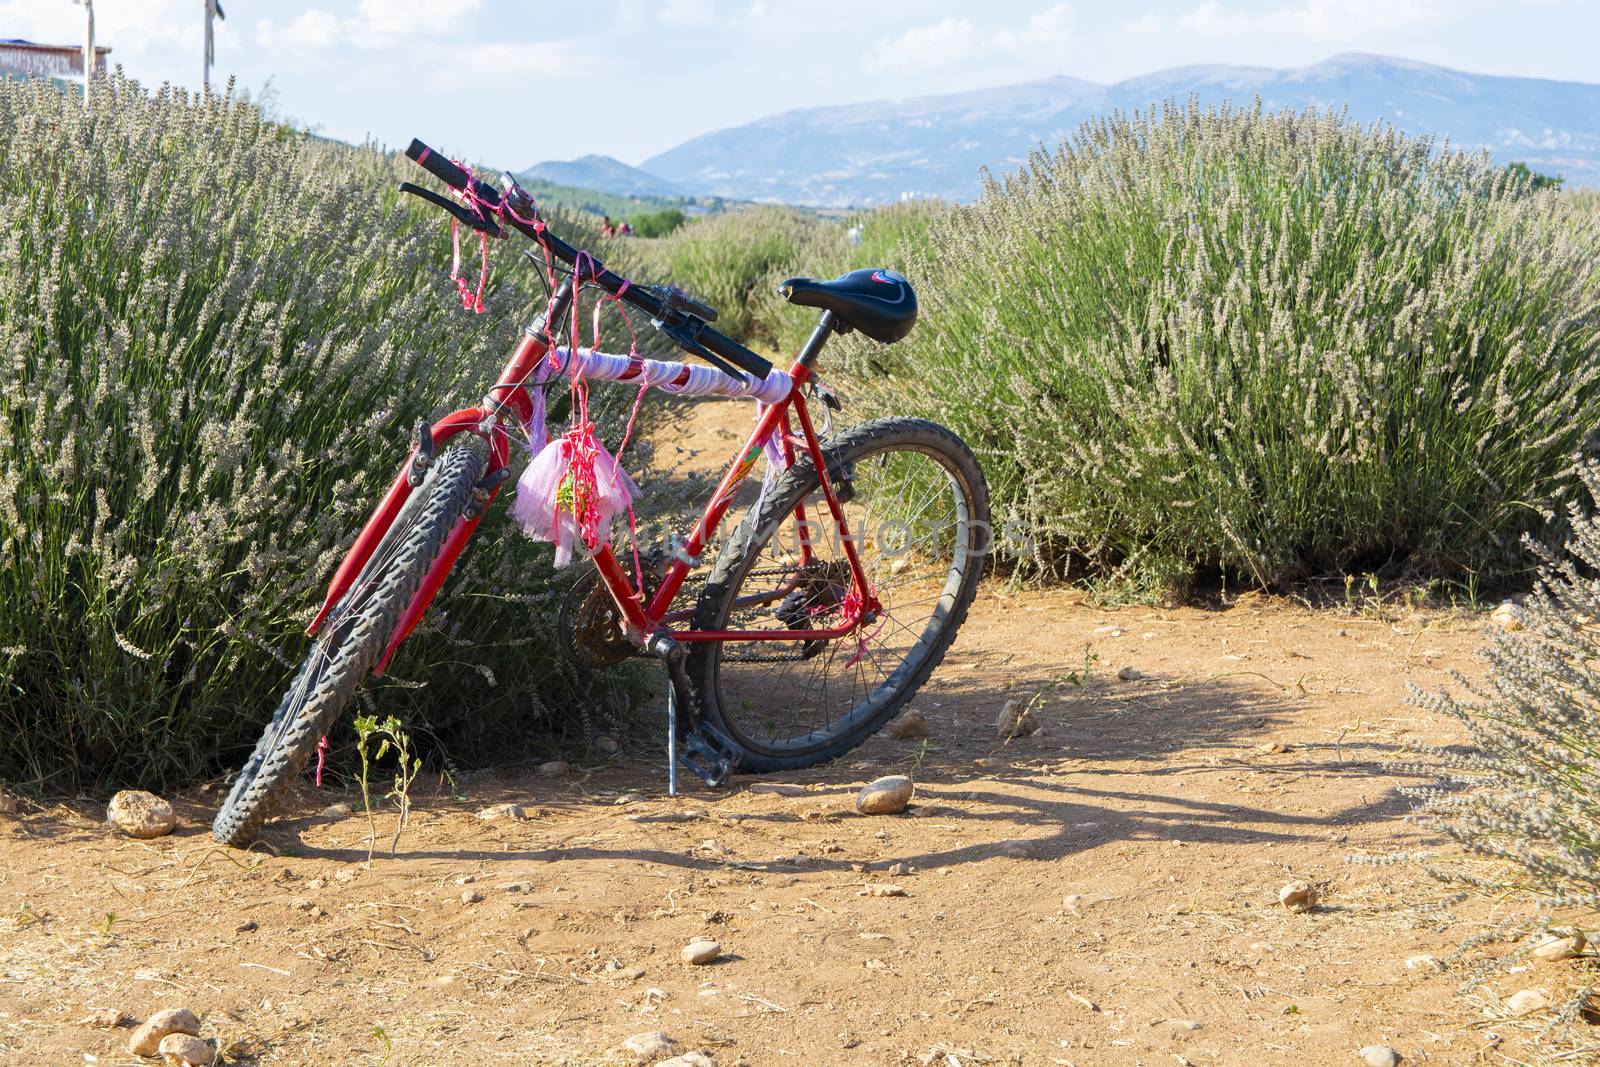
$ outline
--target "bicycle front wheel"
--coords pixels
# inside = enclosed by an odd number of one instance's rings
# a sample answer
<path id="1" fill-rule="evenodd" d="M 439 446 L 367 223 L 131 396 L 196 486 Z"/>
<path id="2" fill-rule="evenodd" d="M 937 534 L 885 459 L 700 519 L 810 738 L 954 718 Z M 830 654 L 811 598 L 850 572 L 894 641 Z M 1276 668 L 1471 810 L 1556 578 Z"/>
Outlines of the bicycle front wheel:
<path id="1" fill-rule="evenodd" d="M 860 423 L 831 439 L 824 449 L 831 480 L 840 493 L 848 534 L 883 610 L 876 619 L 841 637 L 791 641 L 733 640 L 692 644 L 687 666 L 702 715 L 740 747 L 739 769 L 758 772 L 801 768 L 835 758 L 872 735 L 907 703 L 943 658 L 972 603 L 991 542 L 988 490 L 974 455 L 953 432 L 923 419 L 893 418 Z M 773 485 L 757 514 L 748 517 L 723 548 L 697 606 L 696 630 L 827 630 L 841 625 L 854 582 L 844 547 L 812 463 L 800 461 Z"/>
<path id="2" fill-rule="evenodd" d="M 468 504 L 486 462 L 488 448 L 482 439 L 468 435 L 441 453 L 420 487 L 415 489 L 351 587 L 325 621 L 272 718 L 213 822 L 213 835 L 219 842 L 236 847 L 249 846 L 293 780 L 306 768 L 319 740 L 332 726 L 378 660 L 398 622 Z"/>

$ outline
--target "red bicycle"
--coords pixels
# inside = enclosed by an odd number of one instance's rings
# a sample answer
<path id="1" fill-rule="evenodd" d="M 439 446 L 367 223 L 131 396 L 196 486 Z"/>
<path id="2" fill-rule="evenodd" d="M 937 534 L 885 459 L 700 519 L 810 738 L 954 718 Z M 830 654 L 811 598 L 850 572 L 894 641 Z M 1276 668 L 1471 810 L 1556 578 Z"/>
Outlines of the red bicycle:
<path id="1" fill-rule="evenodd" d="M 580 663 L 601 668 L 638 654 L 660 659 L 667 671 L 669 773 L 674 791 L 679 760 L 713 787 L 733 772 L 796 769 L 829 760 L 864 741 L 902 708 L 939 664 L 969 610 L 992 540 L 987 488 L 976 458 L 954 433 L 925 419 L 889 418 L 859 423 L 824 440 L 814 426 L 806 393 L 838 408 L 813 368 L 829 336 L 854 330 L 885 344 L 904 338 L 917 318 L 916 296 L 906 279 L 889 270 L 858 270 L 828 282 L 794 277 L 779 288 L 790 301 L 822 312 L 808 339 L 786 372 L 708 326 L 717 312 L 674 288 L 634 285 L 550 232 L 527 193 L 508 178 L 499 190 L 415 140 L 406 154 L 455 191 L 455 200 L 406 183 L 400 187 L 449 211 L 460 224 L 497 239 L 513 228 L 536 242 L 550 278 L 564 275 L 480 405 L 419 426 L 414 449 L 333 577 L 323 606 L 309 627 L 312 646 L 213 823 L 218 841 L 247 846 L 369 673 L 380 675 L 425 612 L 511 473 L 512 439 L 542 412 L 542 390 L 561 373 L 659 386 L 667 391 L 755 397 L 763 402 L 755 424 L 693 529 L 668 552 L 634 559 L 634 582 L 607 539 L 587 549 L 595 569 L 574 587 L 559 621 L 562 644 Z M 710 367 L 599 353 L 559 341 L 581 291 L 592 287 L 647 314 L 657 329 Z M 756 502 L 711 557 L 713 540 L 740 487 L 764 453 L 773 469 Z M 560 507 L 582 505 L 570 487 Z M 703 583 L 691 575 L 709 561 Z"/>

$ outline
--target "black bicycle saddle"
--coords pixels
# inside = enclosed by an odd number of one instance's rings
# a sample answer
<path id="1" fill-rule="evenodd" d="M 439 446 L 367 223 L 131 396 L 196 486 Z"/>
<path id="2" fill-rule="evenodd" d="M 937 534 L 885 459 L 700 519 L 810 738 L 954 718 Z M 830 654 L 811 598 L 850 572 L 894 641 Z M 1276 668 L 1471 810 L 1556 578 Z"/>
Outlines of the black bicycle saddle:
<path id="1" fill-rule="evenodd" d="M 915 291 L 905 277 L 891 270 L 879 268 L 851 271 L 829 282 L 800 277 L 786 279 L 778 287 L 778 292 L 795 305 L 830 310 L 847 325 L 880 342 L 892 343 L 906 336 L 916 322 L 918 307 Z"/>

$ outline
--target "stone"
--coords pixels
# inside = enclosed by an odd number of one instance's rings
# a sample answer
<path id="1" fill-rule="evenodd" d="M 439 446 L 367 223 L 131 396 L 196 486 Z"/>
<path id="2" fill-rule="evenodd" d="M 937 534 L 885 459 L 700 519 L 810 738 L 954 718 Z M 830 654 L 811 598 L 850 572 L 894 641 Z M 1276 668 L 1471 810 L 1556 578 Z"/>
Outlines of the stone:
<path id="1" fill-rule="evenodd" d="M 808 795 L 808 791 L 803 786 L 792 783 L 768 782 L 756 782 L 747 787 L 748 791 L 752 793 L 790 797 L 799 797 Z"/>
<path id="2" fill-rule="evenodd" d="M 162 1038 L 158 1045 L 158 1052 L 169 1067 L 210 1067 L 217 1059 L 217 1046 L 211 1041 L 184 1033 L 174 1033 Z"/>
<path id="3" fill-rule="evenodd" d="M 348 817 L 354 812 L 350 804 L 343 802 L 337 802 L 324 808 L 321 814 L 323 818 L 332 819 L 340 819 Z"/>
<path id="4" fill-rule="evenodd" d="M 503 803 L 480 809 L 476 814 L 479 819 L 487 821 L 503 820 L 518 821 L 526 818 L 526 812 L 521 806 L 514 803 Z"/>
<path id="5" fill-rule="evenodd" d="M 617 753 L 620 748 L 619 742 L 608 736 L 603 735 L 595 739 L 594 746 L 597 750 L 606 755 L 611 755 Z"/>
<path id="6" fill-rule="evenodd" d="M 17 814 L 18 809 L 18 804 L 16 798 L 0 790 L 0 814 L 9 815 Z"/>
<path id="7" fill-rule="evenodd" d="M 1254 752 L 1261 755 L 1282 754 L 1289 751 L 1289 746 L 1281 742 L 1268 742 L 1259 744 L 1254 747 Z"/>
<path id="8" fill-rule="evenodd" d="M 1532 953 L 1536 958 L 1546 961 L 1553 962 L 1577 958 L 1583 955 L 1587 944 L 1585 937 L 1581 931 L 1572 930 L 1568 931 L 1547 931 L 1535 944 Z"/>
<path id="9" fill-rule="evenodd" d="M 1398 1067 L 1402 1060 L 1400 1054 L 1390 1047 L 1381 1045 L 1369 1045 L 1359 1050 L 1358 1054 L 1362 1061 L 1369 1067 Z"/>
<path id="10" fill-rule="evenodd" d="M 1505 630 L 1514 632 L 1523 630 L 1524 626 L 1514 602 L 1507 600 L 1499 605 L 1491 615 L 1491 621 Z"/>
<path id="11" fill-rule="evenodd" d="M 996 731 L 999 738 L 1007 741 L 1031 735 L 1039 731 L 1039 724 L 1028 707 L 1016 700 L 1007 700 L 998 715 L 996 721 Z"/>
<path id="12" fill-rule="evenodd" d="M 1444 964 L 1434 956 L 1427 954 L 1420 954 L 1409 957 L 1405 960 L 1405 966 L 1407 970 L 1416 971 L 1444 971 Z"/>
<path id="13" fill-rule="evenodd" d="M 169 1008 L 156 1012 L 130 1034 L 128 1041 L 129 1052 L 137 1056 L 150 1057 L 156 1055 L 162 1039 L 172 1034 L 198 1035 L 201 1021 L 187 1008 Z"/>
<path id="14" fill-rule="evenodd" d="M 107 821 L 117 830 L 131 837 L 147 839 L 163 836 L 172 832 L 176 825 L 176 819 L 171 805 L 161 798 L 143 790 L 124 790 L 114 795 L 107 807 Z"/>
<path id="15" fill-rule="evenodd" d="M 1320 892 L 1315 886 L 1303 881 L 1294 881 L 1285 885 L 1279 890 L 1278 897 L 1279 903 L 1289 910 L 1299 913 L 1307 912 L 1315 908 L 1320 898 Z"/>
<path id="16" fill-rule="evenodd" d="M 876 897 L 903 897 L 908 894 L 902 886 L 891 884 L 872 884 L 864 887 L 857 895 Z"/>
<path id="17" fill-rule="evenodd" d="M 999 848 L 1000 854 L 1008 858 L 1023 859 L 1031 858 L 1033 854 L 1033 843 L 1027 839 L 1013 839 L 1001 842 Z"/>
<path id="18" fill-rule="evenodd" d="M 681 950 L 680 957 L 684 962 L 693 965 L 706 965 L 712 963 L 721 955 L 722 947 L 719 942 L 707 939 L 698 939 L 692 941 Z"/>
<path id="19" fill-rule="evenodd" d="M 897 814 L 903 811 L 913 795 L 914 787 L 912 780 L 906 776 L 896 775 L 879 778 L 867 784 L 858 794 L 856 801 L 857 810 L 864 814 L 873 815 Z"/>
<path id="20" fill-rule="evenodd" d="M 908 740 L 926 737 L 927 727 L 925 718 L 921 712 L 915 709 L 907 709 L 890 723 L 888 727 L 889 736 L 896 740 Z"/>
<path id="21" fill-rule="evenodd" d="M 235 934 L 254 932 L 259 929 L 258 923 L 253 920 L 246 920 L 235 926 Z"/>
<path id="22" fill-rule="evenodd" d="M 511 893 L 526 894 L 532 892 L 533 887 L 531 883 L 527 881 L 515 881 L 501 884 L 495 887 L 502 891 Z"/>
<path id="23" fill-rule="evenodd" d="M 613 802 L 615 805 L 622 806 L 646 801 L 647 799 L 644 795 L 637 793 L 626 793 L 617 797 Z"/>
<path id="24" fill-rule="evenodd" d="M 117 1009 L 104 1008 L 92 1011 L 89 1015 L 77 1020 L 77 1025 L 113 1028 L 120 1027 L 127 1017 L 125 1013 Z"/>
<path id="25" fill-rule="evenodd" d="M 1519 1016 L 1528 1014 L 1549 1007 L 1549 997 L 1545 989 L 1524 989 L 1513 994 L 1506 1000 L 1505 1005 L 1512 1015 Z"/>
<path id="26" fill-rule="evenodd" d="M 295 897 L 290 900 L 289 906 L 292 910 L 301 911 L 312 911 L 316 906 L 314 901 L 306 897 Z"/>
<path id="27" fill-rule="evenodd" d="M 1143 676 L 1143 672 L 1132 666 L 1124 666 L 1117 671 L 1117 679 L 1125 681 L 1140 680 Z"/>
<path id="28" fill-rule="evenodd" d="M 1081 914 L 1081 908 L 1084 902 L 1084 897 L 1080 894 L 1070 894 L 1063 898 L 1063 909 L 1074 914 Z"/>
<path id="29" fill-rule="evenodd" d="M 675 1042 L 663 1031 L 651 1031 L 633 1035 L 625 1039 L 622 1044 L 623 1050 L 631 1055 L 640 1063 L 651 1063 L 672 1055 L 676 1049 Z"/>
<path id="30" fill-rule="evenodd" d="M 475 889 L 470 888 L 463 891 L 460 896 L 460 900 L 463 905 L 469 905 L 478 903 L 483 901 L 484 897 L 482 893 Z"/>
<path id="31" fill-rule="evenodd" d="M 565 761 L 556 760 L 543 763 L 538 766 L 537 772 L 540 776 L 551 777 L 561 777 L 567 775 L 571 769 L 570 764 Z"/>
<path id="32" fill-rule="evenodd" d="M 660 1061 L 657 1067 L 716 1067 L 715 1060 L 710 1056 L 700 1051 L 692 1051 L 668 1060 Z"/>

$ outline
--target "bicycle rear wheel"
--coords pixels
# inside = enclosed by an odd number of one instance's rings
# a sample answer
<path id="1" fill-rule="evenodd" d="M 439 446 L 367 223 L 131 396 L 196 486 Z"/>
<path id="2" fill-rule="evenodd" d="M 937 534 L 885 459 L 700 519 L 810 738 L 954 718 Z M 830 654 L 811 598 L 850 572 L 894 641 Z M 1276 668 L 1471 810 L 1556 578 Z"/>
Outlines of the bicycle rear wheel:
<path id="1" fill-rule="evenodd" d="M 686 667 L 703 715 L 740 748 L 739 770 L 754 771 L 797 769 L 833 759 L 868 738 L 906 704 L 942 659 L 970 608 L 990 545 L 988 487 L 974 456 L 953 432 L 923 419 L 894 418 L 861 423 L 830 440 L 825 449 L 830 477 L 840 491 L 847 528 L 883 611 L 877 619 L 839 638 L 797 641 L 725 641 L 692 644 Z M 827 629 L 840 625 L 854 580 L 813 465 L 804 460 L 774 484 L 757 515 L 749 517 L 724 546 L 696 608 L 696 630 Z M 803 508 L 805 532 L 794 517 Z"/>
<path id="2" fill-rule="evenodd" d="M 320 737 L 330 729 L 379 658 L 399 620 L 469 502 L 487 459 L 487 444 L 474 435 L 463 435 L 438 457 L 421 486 L 414 490 L 366 565 L 324 623 L 256 747 L 234 783 L 213 824 L 213 837 L 233 847 L 249 846 L 292 781 L 305 769 Z"/>

